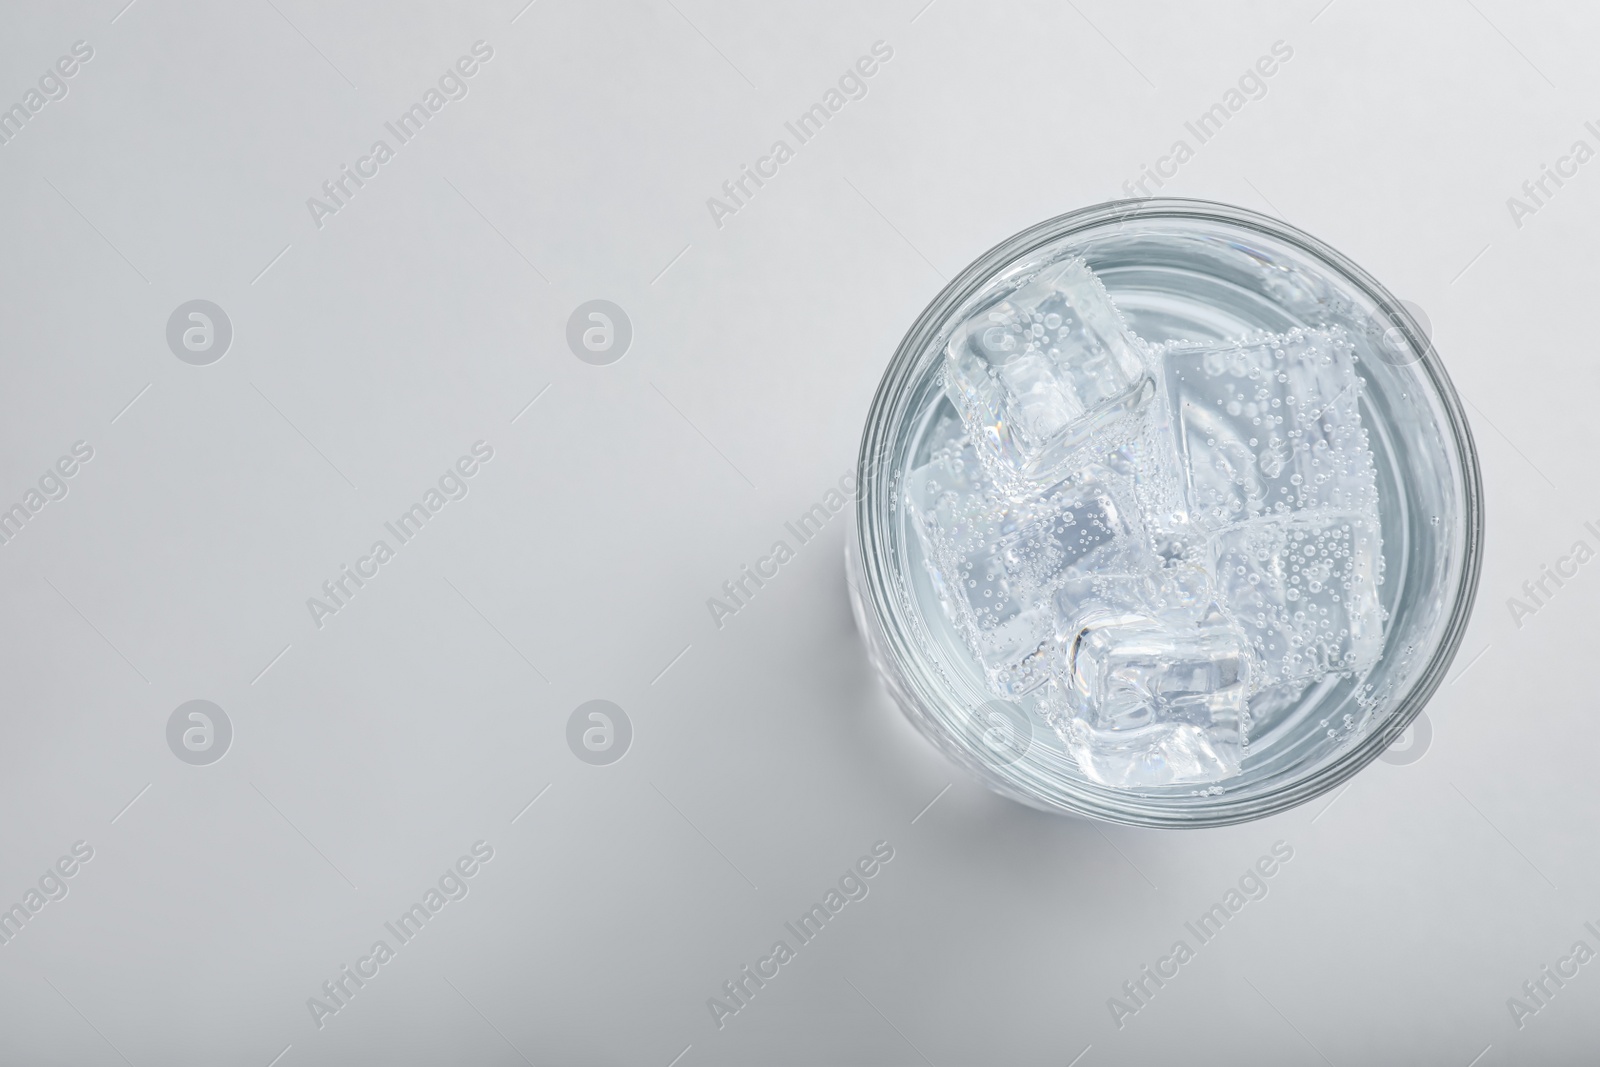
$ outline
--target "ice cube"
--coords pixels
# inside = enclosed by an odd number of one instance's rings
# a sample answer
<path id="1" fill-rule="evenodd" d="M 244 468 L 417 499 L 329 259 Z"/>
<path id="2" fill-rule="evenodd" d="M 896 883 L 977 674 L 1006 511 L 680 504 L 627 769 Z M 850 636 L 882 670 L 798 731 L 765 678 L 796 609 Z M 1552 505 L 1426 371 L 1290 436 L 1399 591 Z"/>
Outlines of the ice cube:
<path id="1" fill-rule="evenodd" d="M 1189 564 L 1160 568 L 1146 552 L 1131 547 L 1117 555 L 1104 557 L 1105 567 L 1089 573 L 1074 573 L 1058 586 L 1051 602 L 1059 661 L 1091 619 L 1128 614 L 1146 614 L 1179 627 L 1189 626 L 1217 608 L 1209 574 L 1200 566 Z"/>
<path id="2" fill-rule="evenodd" d="M 1094 435 L 1142 404 L 1154 391 L 1140 341 L 1128 330 L 1101 283 L 1080 258 L 1046 268 L 1042 273 L 957 328 L 946 349 L 946 392 L 960 415 L 989 475 L 1004 492 L 1026 492 L 1028 482 L 1051 482 L 1067 471 L 1076 452 Z"/>
<path id="3" fill-rule="evenodd" d="M 1054 633 L 1059 652 L 1058 661 L 1068 652 L 1074 639 L 1090 617 L 1105 617 L 1143 610 L 1146 577 L 1125 566 L 1074 576 L 1062 584 L 1053 595 L 1052 606 Z"/>
<path id="4" fill-rule="evenodd" d="M 1143 530 L 1129 484 L 1107 468 L 1093 465 L 1017 508 L 1018 527 L 1003 538 L 1000 546 L 1007 569 L 1025 595 L 1039 600 L 1067 581 L 1136 551 L 1143 545 Z"/>
<path id="5" fill-rule="evenodd" d="M 934 427 L 929 461 L 910 475 L 907 494 L 934 583 L 948 613 L 983 666 L 990 686 L 1000 696 L 1017 697 L 1046 682 L 1053 627 L 1050 594 L 1064 583 L 1102 567 L 1126 567 L 1131 560 L 1142 559 L 1143 535 L 1129 480 L 1106 468 L 1092 467 L 1031 497 L 1016 498 L 1000 493 L 983 473 L 968 437 L 951 438 L 945 426 Z"/>
<path id="6" fill-rule="evenodd" d="M 1106 786 L 1133 788 L 1218 781 L 1239 773 L 1244 740 L 1245 715 L 1254 661 L 1239 625 L 1209 604 L 1196 611 L 1186 603 L 1179 611 L 1160 617 L 1138 611 L 1092 614 L 1069 623 L 1069 631 L 1057 635 L 1065 647 L 1047 697 L 1057 712 L 1055 727 L 1086 777 Z"/>
<path id="7" fill-rule="evenodd" d="M 1382 568 L 1381 543 L 1376 516 L 1319 510 L 1286 517 L 1262 517 L 1218 533 L 1213 540 L 1214 571 L 1222 604 L 1241 625 L 1261 666 L 1257 686 L 1309 682 L 1333 672 L 1362 672 L 1376 664 L 1383 647 L 1384 612 L 1377 593 Z"/>
<path id="8" fill-rule="evenodd" d="M 1127 479 L 1131 484 L 1150 547 L 1159 559 L 1169 562 L 1185 558 L 1198 559 L 1202 555 L 1194 549 L 1204 546 L 1205 536 L 1189 523 L 1183 476 L 1175 459 L 1168 421 L 1158 405 L 1151 403 L 1116 428 L 1118 432 L 1101 438 L 1092 446 L 1097 462 Z"/>
<path id="9" fill-rule="evenodd" d="M 1169 423 L 1187 500 L 1189 521 L 1208 531 L 1259 516 L 1328 506 L 1350 512 L 1375 511 L 1376 494 L 1373 464 L 1359 416 L 1360 383 L 1348 337 L 1338 329 L 1295 329 L 1236 343 L 1173 342 L 1161 347 L 1155 358 L 1160 367 L 1164 414 Z"/>
<path id="10" fill-rule="evenodd" d="M 928 571 L 944 609 L 980 663 L 991 687 L 1002 696 L 1016 696 L 1035 688 L 1047 678 L 1045 659 L 1052 625 L 1045 605 L 1025 599 L 1007 568 L 1001 545 L 1007 536 L 1014 534 L 1023 515 L 1009 500 L 999 495 L 982 471 L 968 439 L 946 435 L 942 444 L 933 450 L 927 463 L 911 472 L 907 482 L 907 500 L 924 552 Z"/>
<path id="11" fill-rule="evenodd" d="M 1158 723 L 1128 730 L 1109 730 L 1094 728 L 1081 719 L 1062 719 L 1056 731 L 1085 776 L 1096 783 L 1114 788 L 1137 789 L 1166 785 L 1216 782 L 1239 774 L 1238 754 L 1225 746 L 1220 751 L 1205 731 L 1189 723 Z"/>

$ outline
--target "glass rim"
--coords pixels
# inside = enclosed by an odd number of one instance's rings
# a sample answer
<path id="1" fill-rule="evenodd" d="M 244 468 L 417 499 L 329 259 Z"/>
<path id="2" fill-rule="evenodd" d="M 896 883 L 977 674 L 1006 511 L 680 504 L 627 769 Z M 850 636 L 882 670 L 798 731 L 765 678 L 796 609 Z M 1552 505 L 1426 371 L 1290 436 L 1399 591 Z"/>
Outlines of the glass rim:
<path id="1" fill-rule="evenodd" d="M 1427 660 L 1382 723 L 1351 748 L 1302 778 L 1259 796 L 1185 796 L 1180 803 L 1166 804 L 1129 793 L 1130 804 L 1121 807 L 1085 791 L 1065 789 L 1067 800 L 1046 802 L 1019 789 L 948 742 L 937 746 L 977 773 L 991 788 L 1031 806 L 1123 824 L 1165 828 L 1221 826 L 1258 819 L 1295 807 L 1334 789 L 1379 757 L 1407 728 L 1437 692 L 1461 646 L 1477 594 L 1482 566 L 1484 526 L 1482 477 L 1476 447 L 1461 401 L 1428 335 L 1401 301 L 1364 269 L 1327 244 L 1284 221 L 1241 207 L 1202 199 L 1152 198 L 1104 202 L 1064 213 L 1031 226 L 995 244 L 958 273 L 924 307 L 896 347 L 869 406 L 857 462 L 857 500 L 854 548 L 861 566 L 861 606 L 883 644 L 887 667 L 899 675 L 893 688 L 924 708 L 941 696 L 902 668 L 919 656 L 892 601 L 896 578 L 879 564 L 890 558 L 889 512 L 876 506 L 895 490 L 897 472 L 884 470 L 882 459 L 892 453 L 894 441 L 888 435 L 911 391 L 929 345 L 955 312 L 1010 265 L 1072 234 L 1136 220 L 1174 219 L 1214 223 L 1258 233 L 1302 253 L 1369 300 L 1403 333 L 1418 358 L 1414 363 L 1439 406 L 1461 482 L 1461 558 L 1450 573 L 1456 585 L 1443 628 Z"/>

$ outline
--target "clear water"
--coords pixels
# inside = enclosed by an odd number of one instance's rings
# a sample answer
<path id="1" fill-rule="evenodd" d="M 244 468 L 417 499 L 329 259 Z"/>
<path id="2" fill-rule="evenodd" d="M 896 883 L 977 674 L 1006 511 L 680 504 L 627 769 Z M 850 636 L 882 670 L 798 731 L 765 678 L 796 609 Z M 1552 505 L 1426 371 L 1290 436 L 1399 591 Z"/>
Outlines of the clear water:
<path id="1" fill-rule="evenodd" d="M 1361 422 L 1352 346 L 1343 329 L 1300 329 L 1233 340 L 1148 343 L 1128 327 L 1109 294 L 1081 258 L 1058 261 L 957 325 L 945 351 L 945 392 L 961 417 L 937 421 L 928 462 L 910 474 L 906 498 L 945 612 L 961 631 L 997 697 L 1034 697 L 1083 773 L 1101 785 L 1125 788 L 1217 782 L 1240 774 L 1255 702 L 1276 704 L 1285 685 L 1300 691 L 1330 675 L 1359 676 L 1375 664 L 1382 649 L 1381 540 L 1373 460 Z"/>
<path id="2" fill-rule="evenodd" d="M 1375 280 L 1314 239 L 1252 212 L 1198 201 L 1103 205 L 1041 224 L 986 253 L 940 294 L 907 333 L 874 400 L 861 451 L 862 502 L 852 552 L 852 601 L 870 652 L 897 703 L 931 742 L 1003 794 L 1036 806 L 1142 825 L 1219 825 L 1282 810 L 1335 787 L 1385 748 L 1436 689 L 1458 647 L 1477 584 L 1482 522 L 1477 465 L 1458 401 L 1422 333 Z M 946 393 L 946 349 L 959 327 L 1073 255 L 1084 258 L 1132 332 L 1149 346 L 1222 344 L 1294 330 L 1344 332 L 1359 386 L 1337 399 L 1322 430 L 1337 439 L 1343 415 L 1354 409 L 1373 463 L 1365 501 L 1337 478 L 1305 490 L 1281 450 L 1238 485 L 1245 468 L 1152 465 L 1150 423 L 1136 420 L 1096 457 L 1095 492 L 1053 528 L 1013 499 L 993 530 L 987 508 L 969 508 L 957 560 L 988 594 L 962 610 L 915 515 L 943 487 L 970 487 L 984 470 Z M 1079 688 L 1093 687 L 1133 756 L 1118 770 L 1116 745 L 1089 737 L 1109 759 L 1091 774 L 1069 746 L 1071 721 L 1096 722 L 1045 700 L 1062 669 L 1060 656 L 1025 654 L 1064 627 L 1060 617 L 1088 598 L 1145 599 L 1155 612 L 1205 611 L 1225 590 L 1209 558 L 1211 593 L 1182 580 L 1198 539 L 1180 537 L 1182 523 L 1149 520 L 1170 513 L 1201 527 L 1209 520 L 1185 513 L 1193 476 L 1214 488 L 1210 503 L 1254 525 L 1231 549 L 1249 560 L 1320 536 L 1327 558 L 1293 574 L 1287 566 L 1243 575 L 1243 588 L 1320 596 L 1334 583 L 1371 572 L 1382 625 L 1351 629 L 1333 614 L 1345 601 L 1308 600 L 1304 616 L 1262 610 L 1217 632 L 1200 627 L 1196 643 L 1163 645 L 1129 628 L 1083 644 Z M 1242 636 L 1250 654 L 1239 657 L 1247 701 L 1238 721 L 1237 775 L 1192 768 L 1230 766 L 1235 750 L 1227 719 L 1238 700 L 1225 651 Z M 999 707 L 1031 739 L 1018 750 L 990 751 L 986 711 Z M 1239 395 L 1224 399 L 1212 429 L 1225 430 L 1258 399 Z M 1027 587 L 1059 568 L 1074 571 L 1041 606 Z M 1323 641 L 1313 656 L 1279 656 L 1295 637 Z M 1160 747 L 1134 735 L 1158 719 L 1172 726 Z M 1153 589 L 1143 580 L 1152 553 L 1170 580 Z M 1207 754 L 1184 726 L 1206 721 Z M 1120 421 L 1114 413 L 1092 436 L 1103 442 Z M 1374 540 L 1354 520 L 1371 518 L 1375 499 Z M 1352 670 L 1376 645 L 1376 665 Z M 1141 648 L 1167 669 L 1140 665 Z M 937 468 L 937 485 L 920 479 Z"/>

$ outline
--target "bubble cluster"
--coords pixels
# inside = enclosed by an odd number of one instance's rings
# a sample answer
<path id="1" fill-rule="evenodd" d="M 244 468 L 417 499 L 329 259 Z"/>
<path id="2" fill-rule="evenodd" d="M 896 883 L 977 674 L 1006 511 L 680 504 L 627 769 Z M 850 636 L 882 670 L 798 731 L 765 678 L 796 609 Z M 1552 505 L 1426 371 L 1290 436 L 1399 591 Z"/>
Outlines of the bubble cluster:
<path id="1" fill-rule="evenodd" d="M 1241 771 L 1255 724 L 1270 721 L 1323 678 L 1362 675 L 1382 656 L 1385 614 L 1377 595 L 1384 564 L 1373 461 L 1360 413 L 1362 385 L 1349 339 L 1338 329 L 1300 329 L 1224 342 L 1147 344 L 1130 332 L 1104 289 L 1080 260 L 1025 282 L 955 331 L 947 348 L 945 390 L 959 417 L 943 416 L 925 438 L 925 461 L 910 477 L 906 499 L 940 602 L 978 660 L 995 695 L 1039 707 L 1087 778 L 1125 790 L 1193 783 L 1205 793 Z M 1329 738 L 1348 736 L 1359 727 L 1349 718 L 1319 727 Z"/>

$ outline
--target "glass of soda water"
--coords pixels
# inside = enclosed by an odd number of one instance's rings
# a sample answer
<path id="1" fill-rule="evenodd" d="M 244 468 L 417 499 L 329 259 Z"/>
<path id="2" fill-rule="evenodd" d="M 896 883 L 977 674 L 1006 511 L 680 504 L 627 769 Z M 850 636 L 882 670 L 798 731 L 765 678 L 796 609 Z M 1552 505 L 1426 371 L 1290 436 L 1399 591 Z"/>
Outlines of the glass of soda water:
<path id="1" fill-rule="evenodd" d="M 853 608 L 871 657 L 895 702 L 929 740 L 999 793 L 1042 809 L 1143 826 L 1205 827 L 1262 818 L 1334 789 L 1390 746 L 1421 712 L 1457 653 L 1477 589 L 1483 534 L 1481 478 L 1470 430 L 1422 315 L 1333 248 L 1282 222 L 1238 207 L 1196 200 L 1152 199 L 1095 205 L 1028 228 L 979 257 L 932 300 L 901 341 L 876 393 L 861 443 L 855 530 L 846 539 Z"/>

